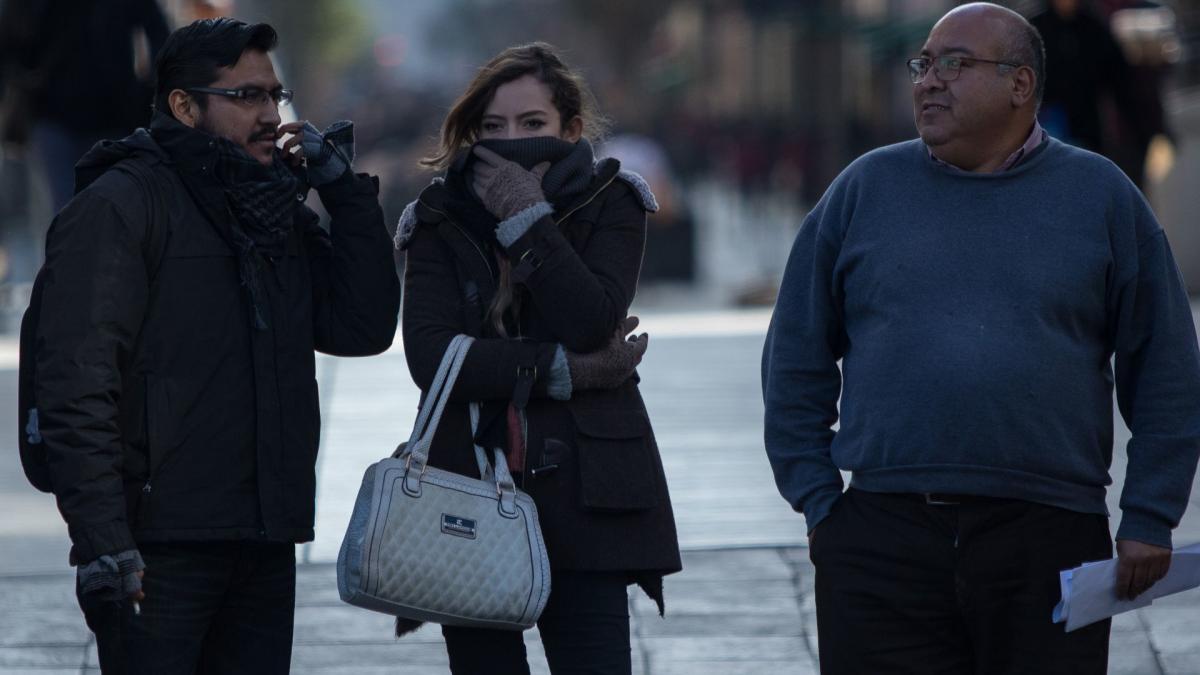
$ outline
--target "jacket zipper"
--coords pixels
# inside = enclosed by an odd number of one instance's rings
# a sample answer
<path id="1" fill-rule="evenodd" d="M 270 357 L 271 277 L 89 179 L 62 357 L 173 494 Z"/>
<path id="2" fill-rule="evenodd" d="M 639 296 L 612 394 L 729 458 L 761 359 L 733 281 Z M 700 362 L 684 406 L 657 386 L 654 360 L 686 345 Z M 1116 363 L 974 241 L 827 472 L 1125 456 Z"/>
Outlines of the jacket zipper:
<path id="1" fill-rule="evenodd" d="M 480 256 L 488 270 L 490 275 L 494 274 L 491 264 L 481 247 L 467 234 L 465 230 L 444 212 L 434 208 L 425 203 L 418 200 L 422 205 L 445 218 L 447 222 L 454 226 L 462 235 L 475 249 Z"/>
<path id="2" fill-rule="evenodd" d="M 560 224 L 576 212 L 589 204 L 606 188 L 617 178 L 617 174 L 614 174 L 602 185 L 596 189 L 588 199 L 574 207 L 561 217 L 554 221 L 556 226 Z"/>

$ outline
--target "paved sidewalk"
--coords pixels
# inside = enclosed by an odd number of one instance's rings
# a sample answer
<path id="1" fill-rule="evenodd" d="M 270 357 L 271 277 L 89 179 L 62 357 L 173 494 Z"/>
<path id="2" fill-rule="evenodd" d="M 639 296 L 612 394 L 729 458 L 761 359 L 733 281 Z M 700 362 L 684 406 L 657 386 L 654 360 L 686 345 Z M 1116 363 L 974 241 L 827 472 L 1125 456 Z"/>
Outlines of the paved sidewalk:
<path id="1" fill-rule="evenodd" d="M 668 617 L 660 620 L 651 601 L 630 593 L 635 673 L 650 675 L 808 674 L 817 672 L 811 567 L 804 544 L 804 522 L 777 496 L 762 447 L 758 376 L 766 312 L 674 315 L 643 314 L 643 327 L 652 334 L 650 352 L 642 368 L 643 390 L 661 447 L 685 551 L 683 572 L 666 579 Z M 402 353 L 398 349 L 371 359 L 320 358 L 318 365 L 325 422 L 320 466 L 316 541 L 297 548 L 300 561 L 294 666 L 295 673 L 447 673 L 441 634 L 428 627 L 399 641 L 392 637 L 389 617 L 346 606 L 337 597 L 333 564 L 363 470 L 406 436 L 415 413 L 417 394 L 407 374 Z M 0 457 L 0 672 L 2 674 L 96 673 L 94 647 L 74 602 L 71 571 L 66 565 L 66 533 L 49 497 L 28 489 L 12 451 Z M 1200 591 L 1157 601 L 1152 607 L 1119 617 L 1114 624 L 1109 672 L 1136 675 L 1200 675 Z M 1175 543 L 1200 542 L 1200 493 L 1196 491 Z M 1118 488 L 1124 478 L 1127 433 L 1118 421 L 1113 477 Z M 0 407 L 15 408 L 15 371 L 0 371 Z M 547 673 L 535 630 L 526 636 L 535 673 Z M 0 416 L 0 434 L 14 435 L 13 421 Z M 1110 490 L 1110 505 L 1115 514 L 1119 490 Z"/>

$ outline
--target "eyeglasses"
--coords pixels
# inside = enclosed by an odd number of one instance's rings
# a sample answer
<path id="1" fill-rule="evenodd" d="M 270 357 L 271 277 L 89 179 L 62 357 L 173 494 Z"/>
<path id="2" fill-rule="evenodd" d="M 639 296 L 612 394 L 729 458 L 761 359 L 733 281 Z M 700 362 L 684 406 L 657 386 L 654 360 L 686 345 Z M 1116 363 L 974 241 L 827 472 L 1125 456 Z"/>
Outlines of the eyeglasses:
<path id="1" fill-rule="evenodd" d="M 249 87 L 237 89 L 232 89 L 205 87 L 193 87 L 186 90 L 190 92 L 210 94 L 231 98 L 249 107 L 256 107 L 264 105 L 270 100 L 276 107 L 289 105 L 293 98 L 293 91 L 289 89 L 277 88 L 269 91 L 258 87 Z"/>
<path id="2" fill-rule="evenodd" d="M 936 65 L 937 75 L 943 81 L 952 81 L 957 79 L 964 63 L 976 62 L 993 64 L 1017 69 L 1021 64 L 961 56 L 952 56 L 944 55 L 932 59 L 927 57 L 920 57 L 909 59 L 907 63 L 910 79 L 915 85 L 923 82 L 932 66 Z"/>

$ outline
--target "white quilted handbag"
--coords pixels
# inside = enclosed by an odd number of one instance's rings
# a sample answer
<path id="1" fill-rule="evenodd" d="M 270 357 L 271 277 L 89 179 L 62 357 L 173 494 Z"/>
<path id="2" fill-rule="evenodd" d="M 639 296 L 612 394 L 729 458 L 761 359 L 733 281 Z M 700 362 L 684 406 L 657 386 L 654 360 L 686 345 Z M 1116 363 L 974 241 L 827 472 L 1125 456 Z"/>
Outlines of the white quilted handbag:
<path id="1" fill-rule="evenodd" d="M 550 570 L 533 498 L 515 487 L 504 453 L 496 448 L 493 471 L 482 448 L 474 446 L 481 480 L 427 466 L 428 455 L 440 418 L 473 338 L 460 334 L 451 341 L 424 401 L 410 439 L 391 456 L 372 464 L 365 473 L 336 565 L 340 598 L 353 605 L 407 619 L 448 625 L 520 630 L 532 627 L 545 607 L 550 591 Z M 478 424 L 478 405 L 471 404 L 472 431 Z"/>

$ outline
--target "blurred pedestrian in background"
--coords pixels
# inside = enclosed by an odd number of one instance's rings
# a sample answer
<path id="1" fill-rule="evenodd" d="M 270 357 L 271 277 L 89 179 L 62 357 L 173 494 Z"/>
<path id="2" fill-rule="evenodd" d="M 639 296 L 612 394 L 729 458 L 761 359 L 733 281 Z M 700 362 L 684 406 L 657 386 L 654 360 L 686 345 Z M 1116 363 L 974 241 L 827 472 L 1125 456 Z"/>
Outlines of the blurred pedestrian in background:
<path id="1" fill-rule="evenodd" d="M 440 147 L 425 163 L 447 170 L 403 214 L 397 243 L 407 251 L 402 325 L 405 353 L 414 382 L 427 391 L 448 343 L 459 332 L 476 337 L 429 455 L 431 464 L 462 474 L 477 474 L 467 403 L 483 403 L 476 439 L 486 447 L 505 447 L 516 480 L 536 501 L 553 574 L 550 600 L 537 624 L 551 672 L 631 673 L 627 584 L 637 583 L 663 608 L 662 577 L 681 568 L 673 516 L 662 464 L 634 370 L 647 346 L 647 335 L 624 339 L 638 324 L 627 313 L 637 287 L 646 233 L 646 213 L 657 208 L 649 187 L 639 176 L 621 170 L 618 160 L 595 161 L 591 145 L 602 123 L 584 82 L 548 44 L 536 43 L 507 49 L 484 65 L 443 121 Z M 443 630 L 453 674 L 528 674 L 525 646 L 520 632 L 445 626 Z"/>
<path id="2" fill-rule="evenodd" d="M 30 311 L 33 374 L 35 411 L 25 427 L 44 444 L 49 477 L 72 540 L 70 560 L 77 568 L 79 602 L 96 641 L 104 674 L 287 673 L 290 667 L 295 596 L 295 543 L 313 540 L 316 459 L 320 425 L 313 349 L 344 356 L 377 354 L 392 344 L 400 293 L 374 177 L 353 173 L 353 127 L 341 122 L 322 134 L 306 122 L 281 125 L 278 107 L 292 98 L 279 82 L 268 55 L 278 40 L 272 26 L 223 19 L 199 21 L 172 33 L 159 56 L 153 121 L 121 141 L 100 143 L 79 162 L 80 190 L 52 223 Z M 313 186 L 333 219 L 328 234 L 304 201 Z M 276 141 L 292 133 L 280 151 Z"/>
<path id="3" fill-rule="evenodd" d="M 103 139 L 120 138 L 149 123 L 153 90 L 149 69 L 168 34 L 166 19 L 155 0 L 5 0 L 0 12 L 0 58 L 3 62 L 4 98 L 12 97 L 13 114 L 4 118 L 3 139 L 7 145 L 30 145 L 49 182 L 54 212 L 62 208 L 74 192 L 74 165 L 92 145 Z"/>
<path id="4" fill-rule="evenodd" d="M 1045 10 L 1029 19 L 1045 40 L 1047 75 L 1044 100 L 1038 116 L 1043 126 L 1054 138 L 1113 158 L 1139 187 L 1143 187 L 1145 150 L 1154 136 L 1166 130 L 1157 82 L 1145 80 L 1147 73 L 1132 69 L 1106 20 L 1090 11 L 1083 0 L 1048 0 Z"/>
<path id="5" fill-rule="evenodd" d="M 1200 360 L 1189 302 L 1164 234 L 1142 194 L 1110 161 L 1047 136 L 1035 119 L 1046 70 L 1040 36 L 1024 18 L 996 4 L 974 3 L 951 10 L 935 25 L 918 57 L 908 61 L 919 138 L 861 156 L 838 177 L 802 225 L 787 267 L 762 358 L 766 447 L 781 493 L 809 523 L 822 673 L 941 672 L 1106 674 L 1110 620 L 1067 633 L 1050 619 L 1059 597 L 1059 571 L 1113 556 L 1105 496 L 1113 450 L 1112 389 L 1132 434 L 1117 538 L 1117 593 L 1135 598 L 1167 574 L 1173 533 L 1187 505 L 1200 451 Z M 839 470 L 853 473 L 846 493 Z"/>
<path id="6" fill-rule="evenodd" d="M 1144 191 L 1170 171 L 1176 140 L 1175 135 L 1169 124 L 1164 102 L 1163 84 L 1180 53 L 1175 13 L 1161 3 L 1148 0 L 1123 0 L 1110 19 L 1114 34 L 1129 65 L 1129 78 L 1127 82 L 1131 104 L 1127 114 L 1117 119 L 1117 146 L 1111 157 Z"/>

